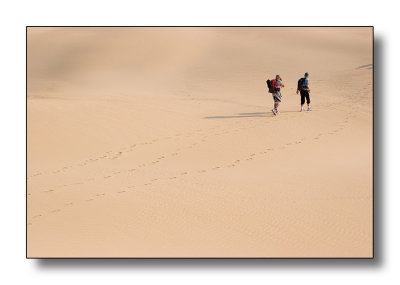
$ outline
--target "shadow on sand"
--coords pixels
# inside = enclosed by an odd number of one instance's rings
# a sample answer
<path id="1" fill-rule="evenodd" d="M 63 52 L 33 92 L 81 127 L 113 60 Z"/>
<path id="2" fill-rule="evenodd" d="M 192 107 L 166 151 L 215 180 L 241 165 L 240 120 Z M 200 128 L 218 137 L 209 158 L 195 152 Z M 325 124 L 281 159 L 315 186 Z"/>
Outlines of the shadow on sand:
<path id="1" fill-rule="evenodd" d="M 205 119 L 219 119 L 238 118 L 242 118 L 261 117 L 274 117 L 274 116 L 271 111 L 269 112 L 262 112 L 244 113 L 240 113 L 235 115 L 219 116 L 209 116 L 203 118 Z M 293 112 L 298 113 L 298 111 L 280 111 L 281 115 L 283 113 L 291 113 Z"/>

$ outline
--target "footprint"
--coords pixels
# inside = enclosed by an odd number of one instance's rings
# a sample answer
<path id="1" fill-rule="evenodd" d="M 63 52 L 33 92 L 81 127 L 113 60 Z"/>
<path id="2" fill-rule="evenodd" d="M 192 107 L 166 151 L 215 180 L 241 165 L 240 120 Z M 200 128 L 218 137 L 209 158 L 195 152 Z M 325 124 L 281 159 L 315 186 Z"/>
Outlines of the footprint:
<path id="1" fill-rule="evenodd" d="M 220 168 L 219 166 L 215 167 L 214 166 L 213 170 L 216 170 Z"/>
<path id="2" fill-rule="evenodd" d="M 117 193 L 120 194 L 127 192 L 124 190 L 120 191 Z"/>
<path id="3" fill-rule="evenodd" d="M 48 189 L 50 190 L 42 191 L 46 193 L 54 192 L 56 190 L 52 189 Z"/>
<path id="4" fill-rule="evenodd" d="M 74 204 L 71 202 L 69 203 L 64 204 L 65 207 L 72 206 Z"/>
<path id="5" fill-rule="evenodd" d="M 88 199 L 84 201 L 89 202 L 94 201 L 94 199 L 93 199 Z"/>
<path id="6" fill-rule="evenodd" d="M 182 172 L 181 175 L 186 175 L 188 173 L 186 172 Z"/>
<path id="7" fill-rule="evenodd" d="M 58 209 L 56 209 L 50 212 L 54 213 L 59 212 L 62 210 Z"/>
<path id="8" fill-rule="evenodd" d="M 33 220 L 34 219 L 38 218 L 42 216 L 42 214 L 38 214 L 38 215 L 33 216 Z"/>
<path id="9" fill-rule="evenodd" d="M 173 176 L 175 177 L 171 177 L 168 179 L 176 179 L 178 177 Z"/>
<path id="10" fill-rule="evenodd" d="M 201 170 L 198 172 L 203 173 L 207 172 L 205 171 L 207 170 Z"/>

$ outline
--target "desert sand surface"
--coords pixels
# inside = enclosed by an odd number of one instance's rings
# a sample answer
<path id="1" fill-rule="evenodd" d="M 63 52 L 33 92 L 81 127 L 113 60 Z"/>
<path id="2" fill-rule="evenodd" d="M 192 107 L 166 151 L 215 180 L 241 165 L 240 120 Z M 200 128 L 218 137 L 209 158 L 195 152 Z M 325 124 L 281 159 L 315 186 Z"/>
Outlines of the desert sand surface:
<path id="1" fill-rule="evenodd" d="M 41 28 L 29 27 L 27 33 L 27 257 L 372 257 L 372 143 L 373 103 L 372 28 Z M 273 101 L 264 82 L 280 74 L 286 86 L 282 91 L 283 99 L 278 117 L 271 113 Z M 310 73 L 312 111 L 300 113 L 300 96 L 296 94 L 297 81 L 306 72 Z"/>

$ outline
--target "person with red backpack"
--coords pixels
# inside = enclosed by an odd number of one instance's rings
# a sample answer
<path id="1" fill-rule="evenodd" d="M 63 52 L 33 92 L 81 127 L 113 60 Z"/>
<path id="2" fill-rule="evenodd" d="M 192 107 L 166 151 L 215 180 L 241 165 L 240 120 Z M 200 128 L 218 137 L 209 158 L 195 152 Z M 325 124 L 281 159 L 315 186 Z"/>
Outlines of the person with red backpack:
<path id="1" fill-rule="evenodd" d="M 272 93 L 274 102 L 274 108 L 272 109 L 272 113 L 275 115 L 280 114 L 278 110 L 279 104 L 281 103 L 282 97 L 280 89 L 284 87 L 285 86 L 282 81 L 282 78 L 278 75 L 276 75 L 276 79 L 274 79 L 268 82 L 267 80 L 267 83 L 269 88 L 269 92 Z"/>

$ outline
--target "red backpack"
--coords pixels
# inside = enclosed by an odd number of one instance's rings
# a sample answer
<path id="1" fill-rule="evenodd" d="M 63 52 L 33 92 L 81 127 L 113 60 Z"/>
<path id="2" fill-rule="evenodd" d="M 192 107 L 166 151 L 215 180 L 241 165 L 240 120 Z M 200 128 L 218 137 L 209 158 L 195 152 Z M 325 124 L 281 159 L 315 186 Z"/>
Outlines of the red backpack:
<path id="1" fill-rule="evenodd" d="M 270 80 L 268 78 L 267 83 L 267 85 L 269 89 L 269 93 L 275 93 L 276 89 L 276 79 Z"/>

